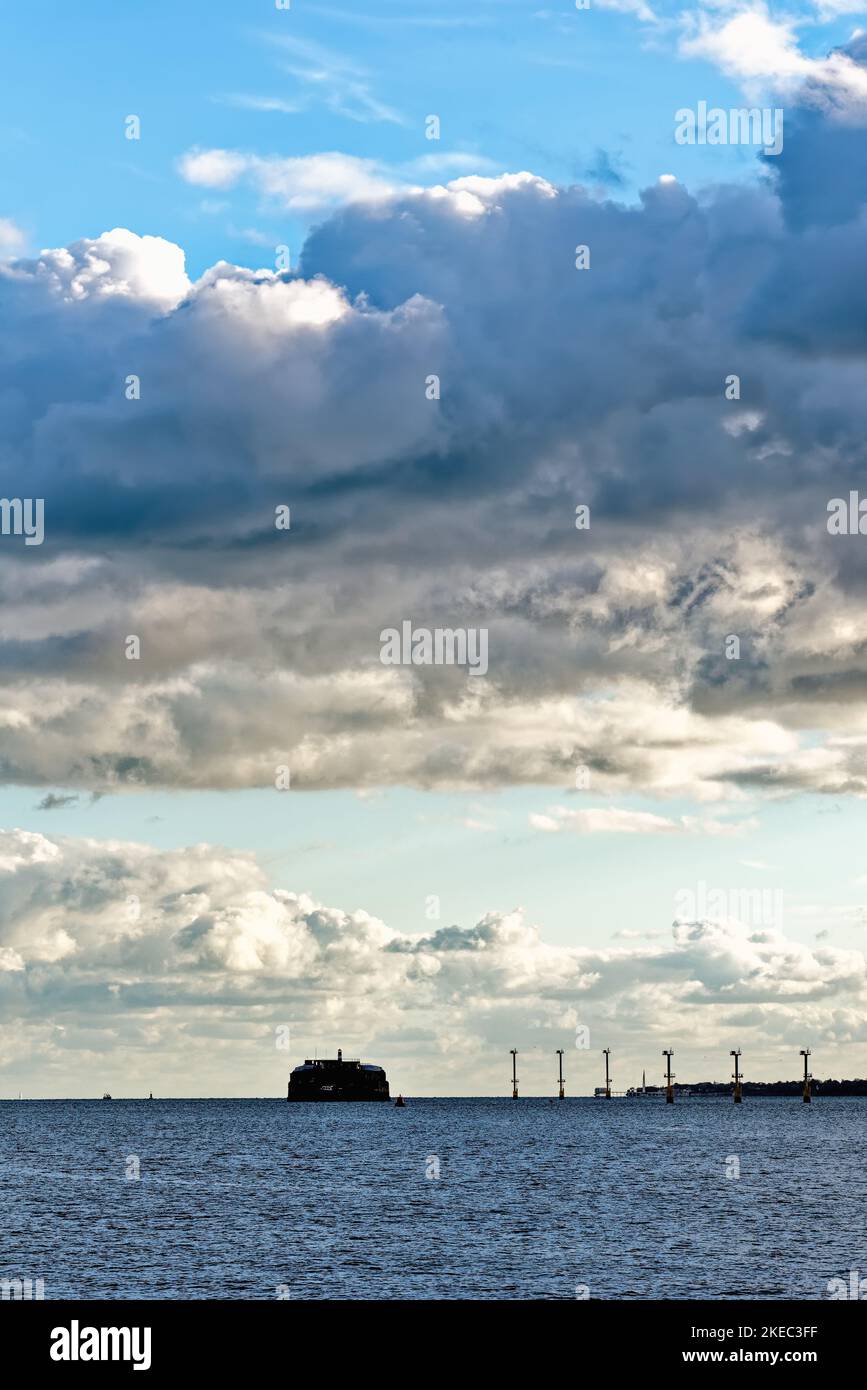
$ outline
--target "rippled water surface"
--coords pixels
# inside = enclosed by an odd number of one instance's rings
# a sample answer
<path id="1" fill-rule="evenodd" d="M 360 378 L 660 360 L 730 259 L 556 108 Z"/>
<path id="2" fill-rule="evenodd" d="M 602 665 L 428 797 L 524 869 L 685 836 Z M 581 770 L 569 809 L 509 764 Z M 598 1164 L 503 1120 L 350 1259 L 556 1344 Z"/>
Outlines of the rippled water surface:
<path id="1" fill-rule="evenodd" d="M 388 1104 L 291 1105 L 278 1101 L 7 1102 L 0 1104 L 0 1277 L 44 1278 L 46 1297 L 113 1298 L 304 1298 L 574 1298 L 580 1284 L 595 1298 L 825 1298 L 828 1279 L 867 1269 L 866 1100 L 818 1099 L 809 1107 L 794 1099 L 748 1099 L 739 1108 L 724 1100 L 689 1098 L 670 1107 L 653 1100 L 415 1100 L 401 1111 Z"/>

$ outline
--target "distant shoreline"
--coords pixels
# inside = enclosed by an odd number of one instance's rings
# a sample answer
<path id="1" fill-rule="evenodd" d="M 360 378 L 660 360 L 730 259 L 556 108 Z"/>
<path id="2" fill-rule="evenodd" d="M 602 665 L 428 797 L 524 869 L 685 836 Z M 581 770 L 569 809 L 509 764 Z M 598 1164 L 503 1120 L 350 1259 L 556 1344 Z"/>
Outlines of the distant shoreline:
<path id="1" fill-rule="evenodd" d="M 253 1102 L 285 1104 L 285 1096 L 275 1095 L 245 1096 L 176 1096 L 156 1097 L 151 1101 L 145 1096 L 118 1096 L 106 1101 L 101 1096 L 0 1097 L 0 1104 L 49 1103 L 93 1103 L 104 1106 L 121 1103 L 157 1104 L 161 1102 Z M 867 1097 L 867 1079 L 819 1080 L 813 1078 L 811 1085 L 813 1099 L 825 1097 Z M 743 1097 L 801 1097 L 803 1090 L 803 1081 L 745 1082 L 741 1083 Z M 675 1095 L 685 1099 L 689 1096 L 732 1097 L 733 1082 L 697 1082 L 672 1085 Z M 440 1096 L 407 1094 L 407 1101 L 434 1101 L 511 1100 L 507 1095 Z M 642 1100 L 664 1098 L 665 1087 L 647 1087 L 643 1097 L 639 1091 L 631 1096 L 612 1092 L 612 1099 Z M 522 1096 L 521 1100 L 557 1100 L 548 1093 Z M 564 1097 L 568 1100 L 601 1099 L 589 1093 Z M 334 1104 L 356 1104 L 364 1102 L 334 1102 Z"/>
<path id="2" fill-rule="evenodd" d="M 867 1079 L 837 1080 L 832 1079 L 820 1080 L 813 1078 L 811 1082 L 812 1096 L 867 1096 Z M 804 1083 L 800 1081 L 753 1082 L 741 1081 L 742 1095 L 763 1096 L 793 1096 L 802 1094 Z M 694 1094 L 711 1095 L 732 1094 L 733 1082 L 700 1082 L 679 1086 L 675 1082 L 674 1089 L 676 1093 L 681 1089 L 690 1091 Z"/>

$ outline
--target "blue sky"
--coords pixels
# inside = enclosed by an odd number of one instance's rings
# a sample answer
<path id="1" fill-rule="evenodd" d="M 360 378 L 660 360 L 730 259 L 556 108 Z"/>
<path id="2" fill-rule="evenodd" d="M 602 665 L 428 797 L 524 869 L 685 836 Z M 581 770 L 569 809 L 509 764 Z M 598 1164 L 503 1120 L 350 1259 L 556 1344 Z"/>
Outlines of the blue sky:
<path id="1" fill-rule="evenodd" d="M 259 1045 L 288 1009 L 301 1049 L 330 1036 L 403 1070 L 403 1089 L 461 1090 L 460 1045 L 492 1057 L 540 1031 L 552 1049 L 585 1008 L 634 1069 L 660 1028 L 699 1058 L 739 1028 L 766 1076 L 805 1034 L 840 1072 L 862 1065 L 864 981 L 867 577 L 858 535 L 828 544 L 825 499 L 863 478 L 863 257 L 865 70 L 858 11 L 845 0 L 779 10 L 746 0 L 731 7 L 501 3 L 257 4 L 48 5 L 3 21 L 4 81 L 0 90 L 0 418 L 6 493 L 46 496 L 45 549 L 3 553 L 0 823 L 12 837 L 0 863 L 10 882 L 0 1018 L 27 1021 L 7 1075 L 62 1092 L 101 1068 L 96 1093 L 139 1083 L 143 1054 L 155 1046 L 175 1092 L 281 1089 Z M 377 659 L 379 629 L 400 619 L 491 624 L 492 666 L 486 686 L 452 672 L 386 671 Z M 785 107 L 786 149 L 768 173 L 751 146 L 676 145 L 675 111 L 699 104 Z M 784 922 L 698 927 L 670 942 L 677 894 L 702 882 L 722 890 L 782 892 Z M 420 388 L 432 370 L 443 376 L 442 408 L 431 411 Z M 292 501 L 292 535 L 274 537 L 273 505 Z M 226 1036 L 217 1048 L 207 1000 L 226 1001 Z M 593 241 L 592 276 L 575 275 L 573 246 Z M 575 499 L 593 501 L 594 529 L 575 534 Z M 129 632 L 144 634 L 141 668 L 122 656 Z M 729 410 L 720 385 L 736 370 L 744 398 Z M 128 409 L 121 383 L 141 375 L 141 410 Z M 143 911 L 126 937 L 117 925 L 131 896 Z M 272 775 L 286 757 L 293 790 L 277 793 Z M 721 644 L 739 632 L 743 657 L 727 664 Z M 582 758 L 593 769 L 588 789 L 572 784 Z M 228 1062 L 232 1028 L 250 1044 Z M 141 139 L 124 138 L 129 115 L 141 118 Z"/>
<path id="2" fill-rule="evenodd" d="M 591 837 L 540 836 L 529 824 L 529 816 L 559 799 L 548 787 L 494 793 L 436 794 L 389 788 L 362 798 L 350 791 L 280 794 L 254 790 L 229 793 L 145 792 L 91 802 L 85 793 L 67 807 L 39 812 L 44 790 L 5 788 L 0 795 L 0 822 L 64 835 L 141 841 L 163 849 L 201 840 L 257 852 L 274 887 L 300 885 L 322 900 L 362 906 L 410 933 L 425 931 L 427 895 L 439 894 L 443 921 L 461 923 L 478 920 L 494 896 L 501 906 L 523 905 L 551 940 L 567 945 L 578 939 L 602 945 L 623 929 L 665 934 L 675 911 L 677 893 L 704 880 L 713 888 L 780 889 L 785 895 L 788 932 L 808 942 L 829 925 L 822 908 L 842 910 L 832 923 L 834 939 L 853 947 L 862 944 L 867 906 L 861 879 L 867 872 L 863 842 L 864 812 L 839 800 L 807 796 L 761 807 L 758 828 L 742 839 L 697 839 L 688 849 L 655 836 L 595 835 Z M 697 811 L 693 802 L 620 797 L 616 805 L 675 817 Z"/>
<path id="3" fill-rule="evenodd" d="M 331 150 L 401 168 L 433 153 L 463 152 L 481 157 L 492 172 L 527 169 L 557 183 L 598 180 L 613 197 L 630 198 L 667 171 L 691 185 L 753 176 L 753 150 L 675 145 L 674 111 L 704 101 L 727 108 L 742 103 L 741 87 L 711 62 L 678 54 L 675 18 L 689 7 L 657 7 L 660 23 L 642 23 L 635 14 L 518 0 L 374 3 L 348 7 L 296 0 L 289 11 L 278 11 L 266 0 L 246 5 L 213 0 L 119 8 L 105 0 L 89 3 L 86 22 L 74 8 L 50 1 L 34 13 L 5 18 L 0 175 L 10 214 L 25 231 L 31 248 L 58 245 L 120 225 L 182 244 L 194 277 L 221 256 L 251 266 L 270 263 L 274 244 L 286 243 L 296 255 L 309 219 L 293 217 L 241 189 L 227 199 L 185 186 L 175 170 L 177 159 L 192 147 L 236 148 L 287 157 Z M 853 21 L 845 16 L 800 32 L 803 52 L 822 53 L 851 34 Z M 122 121 L 131 112 L 142 119 L 142 140 L 126 141 Z M 433 112 L 441 117 L 441 141 L 424 140 L 424 118 Z M 290 111 L 250 109 L 250 100 L 283 102 Z"/>

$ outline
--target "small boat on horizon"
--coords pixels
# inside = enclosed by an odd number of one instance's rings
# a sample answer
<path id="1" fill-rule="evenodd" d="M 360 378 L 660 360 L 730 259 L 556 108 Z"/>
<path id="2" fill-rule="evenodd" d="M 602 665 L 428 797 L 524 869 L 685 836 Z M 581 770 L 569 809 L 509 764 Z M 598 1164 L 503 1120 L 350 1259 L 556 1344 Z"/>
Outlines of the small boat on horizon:
<path id="1" fill-rule="evenodd" d="M 394 1103 L 396 1108 L 401 1108 L 405 1107 L 406 1103 L 403 1097 L 399 1094 Z"/>
<path id="2" fill-rule="evenodd" d="M 102 1099 L 105 1100 L 111 1100 L 112 1098 L 110 1094 L 106 1092 L 105 1094 L 104 1092 Z"/>

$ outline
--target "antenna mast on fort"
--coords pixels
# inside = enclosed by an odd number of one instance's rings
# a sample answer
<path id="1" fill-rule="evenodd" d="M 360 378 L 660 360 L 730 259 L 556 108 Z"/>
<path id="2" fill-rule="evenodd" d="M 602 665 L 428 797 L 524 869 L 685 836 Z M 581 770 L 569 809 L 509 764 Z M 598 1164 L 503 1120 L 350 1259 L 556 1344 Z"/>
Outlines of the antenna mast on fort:
<path id="1" fill-rule="evenodd" d="M 557 1049 L 556 1051 L 559 1061 L 559 1098 L 561 1099 L 565 1097 L 563 1072 L 563 1049 Z"/>
<path id="2" fill-rule="evenodd" d="M 610 1048 L 603 1049 L 603 1054 L 605 1058 L 605 1098 L 611 1098 L 609 1068 Z"/>

